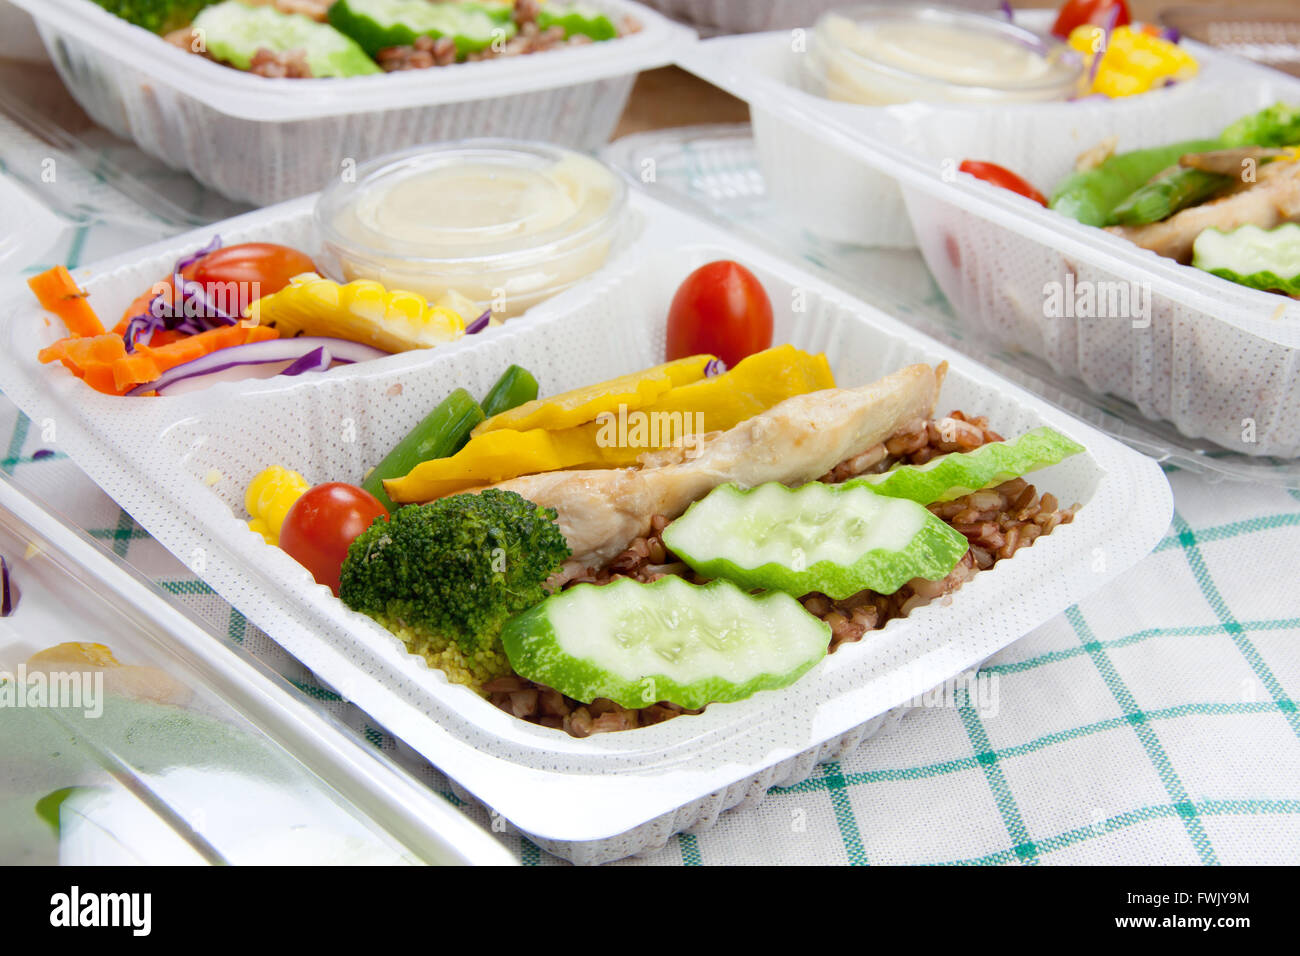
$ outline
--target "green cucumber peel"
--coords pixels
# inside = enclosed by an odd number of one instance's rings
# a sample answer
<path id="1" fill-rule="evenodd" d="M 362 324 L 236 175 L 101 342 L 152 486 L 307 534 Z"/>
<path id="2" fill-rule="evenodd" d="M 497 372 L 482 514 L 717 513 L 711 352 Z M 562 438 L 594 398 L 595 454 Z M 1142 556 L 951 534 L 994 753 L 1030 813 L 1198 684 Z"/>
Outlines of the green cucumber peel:
<path id="1" fill-rule="evenodd" d="M 631 709 L 666 701 L 688 709 L 741 700 L 757 692 L 791 685 L 826 655 L 831 637 L 830 627 L 780 591 L 753 596 L 724 580 L 698 587 L 670 574 L 649 585 L 625 578 L 603 586 L 580 584 L 553 596 L 508 622 L 500 638 L 515 673 L 586 703 L 604 697 Z"/>
<path id="2" fill-rule="evenodd" d="M 596 42 L 617 38 L 618 29 L 610 18 L 596 9 L 581 5 L 568 5 L 560 6 L 548 5 L 543 6 L 538 16 L 538 26 L 542 31 L 557 25 L 564 29 L 566 38 L 579 34 L 586 35 Z"/>
<path id="3" fill-rule="evenodd" d="M 866 589 L 890 595 L 914 578 L 937 580 L 948 575 L 968 550 L 967 538 L 920 505 L 907 499 L 882 495 L 863 484 L 837 485 L 812 482 L 794 490 L 773 482 L 744 491 L 733 483 L 717 487 L 664 529 L 664 544 L 702 576 L 728 579 L 746 588 L 780 590 L 797 597 L 818 591 L 839 601 Z"/>
<path id="4" fill-rule="evenodd" d="M 485 4 L 444 2 L 433 3 L 428 0 L 338 0 L 329 7 L 327 16 L 331 25 L 354 40 L 372 57 L 386 47 L 412 45 L 419 36 L 438 38 L 448 36 L 454 40 L 458 59 L 512 39 L 518 30 L 510 14 L 511 8 Z"/>
<path id="5" fill-rule="evenodd" d="M 192 28 L 202 32 L 207 51 L 214 57 L 246 71 L 258 49 L 265 48 L 278 54 L 301 49 L 313 77 L 346 77 L 382 73 L 381 69 L 360 46 L 343 33 L 328 24 L 317 22 L 302 14 L 285 14 L 270 6 L 251 7 L 234 0 L 205 7 L 194 20 Z"/>
<path id="6" fill-rule="evenodd" d="M 847 485 L 864 485 L 881 495 L 908 499 L 922 505 L 951 500 L 1005 482 L 1059 462 L 1084 450 L 1083 446 L 1045 425 L 1010 441 L 989 443 L 969 452 L 940 455 L 920 466 L 900 465 L 884 473 L 853 478 L 843 483 Z"/>
<path id="7" fill-rule="evenodd" d="M 1288 223 L 1266 231 L 1254 225 L 1242 226 L 1228 233 L 1211 227 L 1200 233 L 1194 243 L 1193 266 L 1238 284 L 1266 291 L 1279 291 L 1300 298 L 1300 224 Z"/>

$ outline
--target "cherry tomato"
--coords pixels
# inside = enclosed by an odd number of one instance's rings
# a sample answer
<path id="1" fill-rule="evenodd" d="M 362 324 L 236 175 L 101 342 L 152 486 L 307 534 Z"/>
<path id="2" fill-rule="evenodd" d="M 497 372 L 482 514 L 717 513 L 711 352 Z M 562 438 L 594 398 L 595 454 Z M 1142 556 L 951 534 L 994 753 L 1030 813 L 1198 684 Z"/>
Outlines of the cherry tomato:
<path id="1" fill-rule="evenodd" d="M 1001 166 L 988 162 L 965 160 L 959 165 L 959 170 L 987 182 L 1026 197 L 1044 206 L 1048 205 L 1047 199 L 1039 191 L 1020 176 Z"/>
<path id="2" fill-rule="evenodd" d="M 1113 10 L 1117 10 L 1112 27 L 1124 26 L 1131 23 L 1131 15 L 1125 0 L 1067 0 L 1060 9 L 1051 31 L 1054 36 L 1067 39 L 1073 29 L 1085 23 L 1103 27 L 1108 23 Z"/>
<path id="3" fill-rule="evenodd" d="M 715 354 L 733 368 L 744 357 L 771 347 L 773 331 L 773 312 L 770 300 L 758 279 L 746 268 L 733 261 L 725 260 L 708 263 L 689 275 L 677 290 L 668 313 L 666 359 L 673 360 L 699 354 Z"/>
<path id="4" fill-rule="evenodd" d="M 302 495 L 289 511 L 282 526 L 280 537 L 280 547 L 310 571 L 318 583 L 327 585 L 338 595 L 340 572 L 350 544 L 379 517 L 388 518 L 388 512 L 375 497 L 361 488 L 344 483 L 333 482 L 315 486 Z"/>
<path id="5" fill-rule="evenodd" d="M 292 248 L 270 243 L 244 243 L 218 249 L 199 260 L 194 268 L 192 278 L 201 283 L 257 283 L 256 295 L 248 294 L 244 297 L 249 300 L 277 292 L 286 286 L 291 278 L 302 273 L 315 271 L 315 265 L 309 257 Z"/>

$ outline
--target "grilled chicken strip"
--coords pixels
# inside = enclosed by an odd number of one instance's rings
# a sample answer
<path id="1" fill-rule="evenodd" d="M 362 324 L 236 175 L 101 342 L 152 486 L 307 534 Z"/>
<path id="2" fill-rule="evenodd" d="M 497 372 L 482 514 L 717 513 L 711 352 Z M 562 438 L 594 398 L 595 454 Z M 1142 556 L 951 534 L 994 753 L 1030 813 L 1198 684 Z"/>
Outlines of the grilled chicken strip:
<path id="1" fill-rule="evenodd" d="M 1106 229 L 1158 254 L 1189 264 L 1192 259 L 1194 242 L 1201 232 L 1212 227 L 1228 231 L 1249 223 L 1268 230 L 1284 222 L 1300 219 L 1300 162 L 1278 161 L 1258 166 L 1258 181 L 1249 187 L 1215 200 L 1185 209 L 1163 221 L 1139 226 L 1113 226 Z"/>
<path id="2" fill-rule="evenodd" d="M 816 479 L 850 456 L 884 440 L 907 426 L 931 417 L 946 368 L 943 363 L 936 369 L 923 364 L 905 368 L 875 383 L 852 389 L 830 389 L 793 397 L 740 424 L 703 441 L 693 455 L 682 455 L 680 461 L 649 467 L 543 473 L 511 479 L 495 485 L 558 512 L 558 523 L 573 553 L 572 567 L 599 567 L 624 550 L 637 537 L 647 535 L 654 514 L 674 518 L 716 486 L 732 481 L 748 488 L 771 480 L 795 485 Z"/>

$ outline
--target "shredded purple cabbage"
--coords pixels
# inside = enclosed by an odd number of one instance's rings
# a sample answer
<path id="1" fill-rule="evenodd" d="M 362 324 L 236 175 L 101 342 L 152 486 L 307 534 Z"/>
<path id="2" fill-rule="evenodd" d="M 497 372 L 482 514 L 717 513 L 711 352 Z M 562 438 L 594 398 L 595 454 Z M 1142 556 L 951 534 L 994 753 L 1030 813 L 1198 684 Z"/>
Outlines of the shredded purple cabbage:
<path id="1" fill-rule="evenodd" d="M 221 238 L 218 234 L 205 246 L 193 253 L 178 260 L 173 270 L 173 274 L 179 274 L 205 256 L 221 248 L 222 244 Z"/>
<path id="2" fill-rule="evenodd" d="M 1165 26 L 1158 34 L 1159 38 L 1173 44 L 1178 44 L 1181 40 L 1181 33 L 1177 28 Z"/>
<path id="3" fill-rule="evenodd" d="M 168 327 L 166 318 L 152 314 L 152 302 L 150 310 L 133 317 L 129 320 L 123 336 L 126 351 L 132 354 L 137 344 L 149 345 L 155 332 Z M 158 297 L 151 301 L 156 303 Z"/>
<path id="4" fill-rule="evenodd" d="M 8 565 L 3 556 L 0 556 L 0 617 L 7 617 L 12 614 L 16 606 L 19 595 L 11 580 Z"/>
<path id="5" fill-rule="evenodd" d="M 307 353 L 292 363 L 279 374 L 286 376 L 295 376 L 307 372 L 323 371 L 329 368 L 333 360 L 328 349 L 322 346 Z"/>
<path id="6" fill-rule="evenodd" d="M 224 310 L 218 307 L 208 296 L 202 284 L 196 281 L 182 279 L 181 301 L 173 306 L 174 311 L 179 311 L 183 317 L 208 323 L 206 327 L 211 328 L 221 325 L 235 325 L 237 320 Z"/>
<path id="7" fill-rule="evenodd" d="M 478 333 L 488 327 L 492 311 L 488 309 L 467 325 L 464 334 L 469 335 Z"/>
<path id="8" fill-rule="evenodd" d="M 31 457 L 33 461 L 42 460 L 54 456 L 55 452 L 53 450 L 46 448 L 35 450 Z"/>
<path id="9" fill-rule="evenodd" d="M 707 363 L 704 370 L 704 378 L 714 377 L 728 371 L 727 365 L 724 361 L 718 358 L 714 358 Z"/>
<path id="10" fill-rule="evenodd" d="M 1008 21 L 1014 21 L 1014 12 L 1009 0 L 1001 0 L 1000 6 L 999 8 Z"/>

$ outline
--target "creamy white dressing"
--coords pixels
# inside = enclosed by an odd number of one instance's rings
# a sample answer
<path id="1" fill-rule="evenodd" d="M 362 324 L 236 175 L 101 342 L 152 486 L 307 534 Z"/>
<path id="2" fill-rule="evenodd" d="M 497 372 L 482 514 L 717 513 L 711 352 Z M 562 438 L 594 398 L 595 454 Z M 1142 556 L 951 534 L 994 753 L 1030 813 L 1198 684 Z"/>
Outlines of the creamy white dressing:
<path id="1" fill-rule="evenodd" d="M 607 167 L 587 157 L 546 146 L 531 151 L 526 144 L 521 148 L 435 149 L 380 170 L 358 183 L 346 197 L 317 211 L 327 228 L 324 244 L 345 279 L 368 278 L 436 300 L 453 289 L 501 318 L 513 316 L 601 267 L 608 253 L 625 193 L 620 181 Z"/>
<path id="2" fill-rule="evenodd" d="M 871 105 L 884 105 L 916 101 L 933 102 L 992 102 L 1026 100 L 1062 99 L 1071 94 L 1081 67 L 1044 47 L 1035 44 L 1003 23 L 972 16 L 927 16 L 923 10 L 853 18 L 829 13 L 818 22 L 807 63 L 814 81 L 832 99 Z"/>

